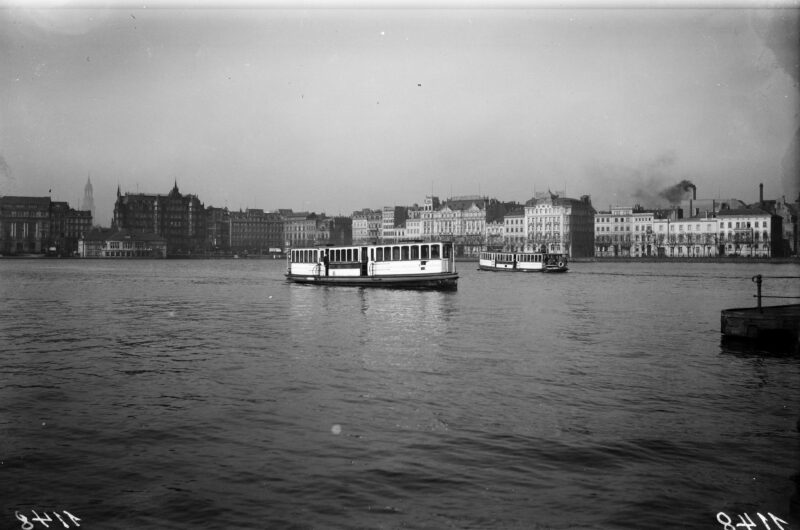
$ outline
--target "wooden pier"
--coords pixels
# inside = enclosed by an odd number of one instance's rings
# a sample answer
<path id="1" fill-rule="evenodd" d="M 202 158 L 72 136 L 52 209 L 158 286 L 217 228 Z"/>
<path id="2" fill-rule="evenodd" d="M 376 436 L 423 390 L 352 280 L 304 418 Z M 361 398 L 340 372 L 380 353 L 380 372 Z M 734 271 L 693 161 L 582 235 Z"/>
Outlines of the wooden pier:
<path id="1" fill-rule="evenodd" d="M 758 301 L 756 307 L 727 309 L 721 312 L 721 332 L 726 337 L 749 340 L 768 347 L 781 347 L 785 346 L 797 353 L 800 349 L 800 304 L 793 304 L 762 307 L 762 275 L 753 276 L 753 280 L 757 285 L 757 295 Z M 800 298 L 797 296 L 773 296 L 773 298 Z"/>

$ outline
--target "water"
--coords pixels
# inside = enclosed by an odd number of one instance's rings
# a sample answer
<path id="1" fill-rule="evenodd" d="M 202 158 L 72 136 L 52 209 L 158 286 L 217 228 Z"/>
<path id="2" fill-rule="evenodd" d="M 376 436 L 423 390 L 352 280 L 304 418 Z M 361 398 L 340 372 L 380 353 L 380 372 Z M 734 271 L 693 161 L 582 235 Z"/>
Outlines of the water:
<path id="1" fill-rule="evenodd" d="M 91 529 L 305 528 L 724 528 L 716 516 L 722 511 L 736 524 L 744 513 L 764 528 L 756 513 L 780 517 L 789 529 L 800 526 L 792 507 L 800 465 L 800 358 L 722 345 L 719 330 L 721 309 L 754 305 L 752 275 L 800 276 L 796 265 L 574 263 L 565 275 L 529 275 L 477 272 L 475 263 L 459 263 L 461 278 L 457 292 L 426 292 L 290 285 L 283 280 L 284 262 L 270 260 L 180 261 L 1 260 L 0 279 L 0 528 L 46 528 L 17 518 L 49 513 L 52 528 L 64 528 L 53 513 L 69 512 Z M 796 280 L 767 279 L 764 294 L 798 292 Z"/>

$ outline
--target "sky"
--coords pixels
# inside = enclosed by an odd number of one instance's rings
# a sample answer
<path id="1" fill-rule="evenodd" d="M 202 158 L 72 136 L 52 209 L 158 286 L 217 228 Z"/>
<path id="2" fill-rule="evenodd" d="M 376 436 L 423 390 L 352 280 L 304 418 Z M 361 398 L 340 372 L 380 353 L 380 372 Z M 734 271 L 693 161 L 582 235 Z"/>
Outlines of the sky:
<path id="1" fill-rule="evenodd" d="M 800 149 L 798 67 L 798 3 L 740 3 L 714 8 L 674 4 L 667 8 L 621 5 L 537 4 L 437 4 L 425 9 L 408 5 L 311 4 L 305 10 L 254 1 L 231 8 L 208 3 L 142 4 L 53 2 L 37 4 L 0 0 L 0 195 L 48 196 L 79 208 L 87 178 L 92 178 L 97 224 L 110 225 L 116 192 L 167 194 L 176 182 L 182 193 L 196 194 L 206 206 L 314 211 L 346 216 L 359 209 L 423 203 L 425 196 L 481 195 L 520 203 L 545 190 L 564 190 L 569 198 L 589 195 L 598 211 L 619 205 L 661 206 L 658 192 L 686 179 L 695 184 L 698 198 L 736 198 L 755 203 L 762 182 L 765 198 L 795 200 L 800 192 Z"/>

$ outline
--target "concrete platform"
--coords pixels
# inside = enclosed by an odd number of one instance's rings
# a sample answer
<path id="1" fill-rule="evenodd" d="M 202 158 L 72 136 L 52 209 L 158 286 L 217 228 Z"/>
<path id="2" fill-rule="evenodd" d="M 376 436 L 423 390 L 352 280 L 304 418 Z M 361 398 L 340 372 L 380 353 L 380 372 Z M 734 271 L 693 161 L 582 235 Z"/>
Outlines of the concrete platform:
<path id="1" fill-rule="evenodd" d="M 767 346 L 784 345 L 793 346 L 796 351 L 800 342 L 800 304 L 791 304 L 787 305 L 744 308 L 738 308 L 723 310 L 721 314 L 721 333 L 727 337 L 752 340 Z"/>

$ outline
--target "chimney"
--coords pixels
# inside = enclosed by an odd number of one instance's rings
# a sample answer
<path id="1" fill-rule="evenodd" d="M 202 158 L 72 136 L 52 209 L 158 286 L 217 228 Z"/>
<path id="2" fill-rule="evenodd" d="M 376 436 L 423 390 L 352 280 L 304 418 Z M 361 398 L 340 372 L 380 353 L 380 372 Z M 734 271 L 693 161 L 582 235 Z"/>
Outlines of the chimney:
<path id="1" fill-rule="evenodd" d="M 759 186 L 759 202 L 760 206 L 763 206 L 763 183 L 760 183 Z"/>
<path id="2" fill-rule="evenodd" d="M 692 185 L 693 193 L 693 200 L 696 200 L 696 186 Z"/>

